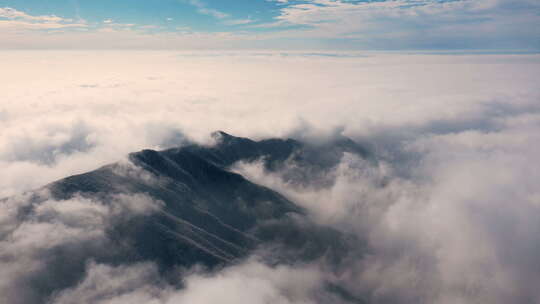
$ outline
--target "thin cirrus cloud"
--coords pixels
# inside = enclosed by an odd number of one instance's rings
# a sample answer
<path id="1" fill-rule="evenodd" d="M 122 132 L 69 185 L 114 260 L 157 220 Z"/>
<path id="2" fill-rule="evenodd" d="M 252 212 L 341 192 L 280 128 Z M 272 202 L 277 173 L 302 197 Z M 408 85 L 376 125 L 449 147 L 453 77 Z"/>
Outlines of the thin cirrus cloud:
<path id="1" fill-rule="evenodd" d="M 219 19 L 223 19 L 229 17 L 229 14 L 226 13 L 215 9 L 209 8 L 203 1 L 199 0 L 188 0 L 187 2 L 191 5 L 195 7 L 197 12 L 201 14 L 208 15 Z"/>

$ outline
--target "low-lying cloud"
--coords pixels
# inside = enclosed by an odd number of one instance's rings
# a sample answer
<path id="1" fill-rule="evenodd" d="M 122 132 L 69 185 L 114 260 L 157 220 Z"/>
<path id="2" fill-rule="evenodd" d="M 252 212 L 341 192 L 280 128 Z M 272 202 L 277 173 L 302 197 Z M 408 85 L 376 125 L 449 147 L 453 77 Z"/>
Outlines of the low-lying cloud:
<path id="1" fill-rule="evenodd" d="M 117 249 L 107 235 L 106 230 L 139 215 L 150 214 L 160 209 L 163 203 L 141 194 L 130 195 L 120 194 L 110 198 L 106 203 L 89 198 L 77 197 L 67 200 L 57 201 L 51 198 L 48 192 L 44 190 L 31 196 L 27 195 L 15 196 L 1 202 L 2 210 L 0 221 L 0 261 L 3 271 L 0 277 L 0 295 L 9 303 L 43 303 L 51 291 L 60 290 L 78 281 L 83 273 L 82 267 L 86 261 L 115 255 Z"/>
<path id="2" fill-rule="evenodd" d="M 516 302 L 525 303 L 537 301 L 540 297 L 535 287 L 540 280 L 536 267 L 540 262 L 536 253 L 540 240 L 537 233 L 540 228 L 540 206 L 538 202 L 538 166 L 532 161 L 540 151 L 536 130 L 540 125 L 539 114 L 527 114 L 508 115 L 501 121 L 498 128 L 490 131 L 484 129 L 466 130 L 456 132 L 423 134 L 397 144 L 388 154 L 402 153 L 416 157 L 397 157 L 390 161 L 382 159 L 376 164 L 353 155 L 345 154 L 337 167 L 326 175 L 335 178 L 330 186 L 322 187 L 316 182 L 309 184 L 288 182 L 282 177 L 288 169 L 277 173 L 265 172 L 261 164 L 238 164 L 235 170 L 256 182 L 278 190 L 308 209 L 315 220 L 354 234 L 367 243 L 368 255 L 353 257 L 339 281 L 358 295 L 368 295 L 371 303 L 501 303 Z"/>
<path id="3" fill-rule="evenodd" d="M 37 303 L 46 288 L 58 288 L 51 303 L 204 303 L 218 300 L 228 303 L 338 303 L 363 299 L 371 303 L 534 303 L 538 301 L 540 230 L 540 169 L 535 159 L 540 153 L 540 93 L 536 84 L 540 72 L 538 56 L 466 55 L 455 56 L 371 54 L 367 57 L 259 56 L 191 56 L 170 52 L 96 53 L 52 51 L 46 55 L 30 52 L 6 53 L 9 75 L 0 75 L 4 87 L 0 115 L 0 197 L 18 195 L 0 203 L 0 262 L 4 270 L 0 278 L 0 294 L 11 303 Z M 47 200 L 35 207 L 26 191 L 38 188 L 54 180 L 124 158 L 127 153 L 145 148 L 161 148 L 181 145 L 188 141 L 209 142 L 209 132 L 220 129 L 232 134 L 254 138 L 294 136 L 315 143 L 343 134 L 366 146 L 377 161 L 347 154 L 325 176 L 331 183 L 291 183 L 282 178 L 291 167 L 270 174 L 259 163 L 239 164 L 234 168 L 252 181 L 271 187 L 307 209 L 312 220 L 354 235 L 366 246 L 363 254 L 351 255 L 338 271 L 330 271 L 322 261 L 307 265 L 269 266 L 254 257 L 218 272 L 182 270 L 184 290 L 163 279 L 153 263 L 114 264 L 98 261 L 108 240 L 104 231 L 111 221 L 158 210 L 161 204 L 143 196 L 115 198 L 115 204 L 105 206 L 95 199 L 77 197 L 67 201 Z M 347 297 L 336 297 L 327 286 L 339 286 L 347 291 Z M 70 267 L 79 267 L 81 277 L 69 278 Z M 63 267 L 58 258 L 70 256 Z M 126 174 L 145 174 L 127 169 Z M 54 273 L 57 280 L 46 280 Z"/>

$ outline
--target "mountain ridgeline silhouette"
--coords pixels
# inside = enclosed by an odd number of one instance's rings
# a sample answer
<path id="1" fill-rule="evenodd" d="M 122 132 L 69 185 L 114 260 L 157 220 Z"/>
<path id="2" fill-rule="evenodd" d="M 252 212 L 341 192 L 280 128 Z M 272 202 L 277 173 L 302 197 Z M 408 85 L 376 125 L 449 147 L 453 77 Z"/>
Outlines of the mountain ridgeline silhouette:
<path id="1" fill-rule="evenodd" d="M 154 212 L 141 213 L 123 220 L 115 220 L 105 229 L 106 239 L 99 247 L 88 245 L 82 252 L 63 243 L 53 248 L 47 258 L 46 275 L 36 275 L 26 283 L 34 291 L 27 302 L 41 303 L 38 299 L 46 299 L 61 290 L 73 286 L 83 278 L 88 261 L 118 265 L 149 261 L 155 263 L 164 277 L 181 284 L 174 275 L 179 270 L 199 264 L 210 270 L 237 263 L 255 251 L 272 264 L 304 262 L 324 259 L 331 265 L 339 265 L 347 255 L 351 245 L 346 235 L 332 228 L 319 225 L 310 220 L 305 210 L 278 192 L 252 182 L 230 169 L 235 163 L 260 161 L 268 172 L 291 168 L 282 176 L 287 182 L 299 184 L 318 179 L 323 183 L 325 174 L 337 165 L 346 151 L 367 159 L 370 153 L 348 138 L 342 137 L 320 144 L 311 144 L 292 139 L 269 139 L 256 141 L 219 132 L 212 133 L 217 143 L 210 146 L 192 144 L 162 151 L 144 150 L 129 155 L 129 163 L 114 163 L 90 172 L 72 176 L 53 182 L 31 196 L 31 203 L 18 211 L 19 222 L 27 221 L 39 205 L 48 200 L 65 201 L 76 198 L 89 199 L 104 205 L 115 204 L 119 195 L 141 195 L 161 204 Z M 346 291 L 336 289 L 338 294 Z"/>

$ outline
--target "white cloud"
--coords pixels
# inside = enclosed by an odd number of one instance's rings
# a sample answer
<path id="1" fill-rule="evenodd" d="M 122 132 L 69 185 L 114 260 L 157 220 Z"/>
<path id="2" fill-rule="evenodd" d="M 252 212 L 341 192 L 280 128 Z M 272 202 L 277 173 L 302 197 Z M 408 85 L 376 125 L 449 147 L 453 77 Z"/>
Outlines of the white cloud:
<path id="1" fill-rule="evenodd" d="M 224 24 L 229 25 L 243 25 L 255 22 L 256 21 L 250 18 L 246 18 L 248 19 L 234 19 L 225 21 Z"/>
<path id="2" fill-rule="evenodd" d="M 283 266 L 272 268 L 253 260 L 240 265 L 232 267 L 214 275 L 195 274 L 188 277 L 186 281 L 186 291 L 178 293 L 172 296 L 167 303 L 210 303 L 217 302 L 234 304 L 239 303 L 278 303 L 291 304 L 310 303 L 312 294 L 316 289 L 320 287 L 322 274 L 315 269 L 305 268 L 296 269 Z"/>
<path id="3" fill-rule="evenodd" d="M 239 135 L 280 136 L 299 125 L 303 119 L 321 131 L 345 124 L 348 133 L 376 140 L 402 138 L 435 128 L 476 128 L 475 123 L 494 124 L 498 118 L 493 114 L 506 109 L 491 104 L 513 105 L 515 112 L 533 110 L 538 93 L 533 89 L 538 72 L 536 56 L 403 56 L 381 55 L 348 58 L 285 56 L 260 53 L 267 56 L 253 56 L 234 53 L 227 57 L 168 52 L 28 52 L 4 52 L 5 68 L 11 72 L 0 75 L 3 86 L 3 102 L 0 107 L 3 114 L 0 151 L 2 167 L 0 193 L 6 195 L 38 187 L 58 178 L 86 171 L 121 158 L 126 154 L 143 148 L 163 146 L 169 140 L 176 143 L 179 130 L 194 138 L 203 139 L 214 130 L 223 129 Z"/>
<path id="4" fill-rule="evenodd" d="M 354 256 L 343 272 L 334 274 L 313 266 L 274 268 L 252 261 L 210 276 L 197 272 L 186 279 L 188 289 L 180 292 L 156 279 L 154 265 L 116 266 L 90 263 L 80 284 L 58 295 L 58 300 L 107 298 L 113 303 L 144 301 L 162 303 L 176 299 L 207 300 L 216 293 L 225 301 L 238 301 L 236 293 L 222 295 L 223 289 L 243 291 L 238 295 L 293 303 L 314 302 L 312 291 L 329 279 L 340 283 L 358 296 L 367 295 L 376 303 L 418 302 L 420 298 L 432 303 L 518 303 L 538 299 L 537 254 L 540 204 L 538 186 L 540 168 L 534 160 L 539 153 L 540 114 L 538 85 L 540 58 L 536 55 L 393 55 L 367 52 L 360 56 L 329 57 L 267 52 L 246 53 L 112 52 L 2 52 L 7 73 L 0 74 L 3 101 L 0 105 L 0 197 L 36 188 L 55 179 L 83 172 L 122 158 L 127 152 L 183 144 L 186 136 L 204 143 L 210 132 L 219 129 L 238 135 L 253 137 L 285 136 L 299 130 L 316 137 L 337 130 L 369 146 L 381 160 L 376 168 L 348 154 L 334 173 L 337 182 L 329 189 L 297 188 L 283 183 L 278 176 L 267 176 L 258 167 L 244 167 L 246 176 L 277 189 L 310 209 L 315 220 L 355 234 L 369 245 L 369 254 Z M 118 211 L 84 199 L 46 203 L 32 212 L 31 221 L 19 226 L 15 220 L 22 200 L 2 201 L 0 216 L 0 235 L 11 235 L 9 246 L 0 246 L 6 275 L 0 277 L 1 292 L 15 299 L 23 280 L 43 268 L 43 254 L 54 245 L 102 239 L 103 228 L 111 214 L 151 212 L 157 204 L 117 205 Z M 127 167 L 124 174 L 141 174 Z M 132 202 L 147 201 L 143 198 L 130 198 Z M 101 284 L 112 278 L 112 284 Z"/>
<path id="5" fill-rule="evenodd" d="M 113 224 L 144 214 L 150 214 L 162 207 L 162 203 L 140 194 L 132 195 L 118 195 L 112 198 L 106 203 L 91 199 L 79 197 L 61 201 L 50 200 L 48 192 L 42 191 L 38 193 L 44 201 L 37 205 L 32 202 L 36 199 L 26 195 L 16 196 L 0 202 L 2 211 L 0 219 L 0 265 L 4 270 L 0 276 L 0 296 L 10 303 L 34 303 L 48 293 L 38 285 L 62 286 L 64 280 L 73 279 L 77 274 L 78 263 L 83 263 L 88 258 L 95 258 L 100 255 L 104 256 L 113 249 L 105 233 Z M 66 267 L 74 268 L 66 271 Z"/>
<path id="6" fill-rule="evenodd" d="M 9 7 L 0 8 L 0 18 L 4 18 L 4 20 L 0 20 L 0 27 L 7 31 L 8 30 L 50 30 L 68 28 L 83 28 L 87 26 L 83 21 L 75 21 L 72 19 L 67 19 L 52 15 L 33 16 L 26 13 Z"/>
<path id="7" fill-rule="evenodd" d="M 87 274 L 82 282 L 74 288 L 65 290 L 58 294 L 52 302 L 55 304 L 67 304 L 76 302 L 83 304 L 98 304 L 145 303 L 154 304 L 163 303 L 160 299 L 161 295 L 165 294 L 166 290 L 162 290 L 163 286 L 155 286 L 159 276 L 155 265 L 148 263 L 142 263 L 133 265 L 113 267 L 106 265 L 93 263 L 89 263 L 86 270 Z"/>
<path id="8" fill-rule="evenodd" d="M 533 13 L 539 8 L 535 1 L 500 0 L 462 1 L 437 1 L 427 0 L 411 1 L 399 0 L 368 2 L 321 0 L 294 2 L 279 2 L 280 13 L 273 22 L 258 23 L 251 17 L 238 18 L 211 8 L 201 0 L 184 0 L 200 13 L 215 17 L 222 25 L 237 26 L 235 31 L 208 32 L 195 30 L 187 32 L 182 30 L 168 31 L 164 28 L 151 34 L 143 28 L 156 24 L 115 24 L 109 19 L 95 23 L 89 23 L 83 20 L 76 21 L 55 16 L 35 16 L 10 8 L 0 9 L 0 28 L 4 29 L 0 35 L 0 47 L 14 49 L 28 48 L 79 49 L 97 48 L 102 49 L 208 49 L 216 50 L 227 49 L 376 49 L 476 49 L 529 51 L 539 49 L 537 44 L 539 16 Z M 264 32 L 257 28 L 268 28 Z M 47 35 L 43 35 L 43 30 L 47 30 Z"/>
<path id="9" fill-rule="evenodd" d="M 185 289 L 180 290 L 160 281 L 156 267 L 150 263 L 113 267 L 106 265 L 93 263 L 87 264 L 87 274 L 83 281 L 75 287 L 66 290 L 58 294 L 52 303 L 56 304 L 71 303 L 75 302 L 83 304 L 98 303 L 102 304 L 141 303 L 171 304 L 176 303 L 212 303 L 216 302 L 236 304 L 241 303 L 264 303 L 303 304 L 312 303 L 312 298 L 322 282 L 322 274 L 315 269 L 306 268 L 300 269 L 282 266 L 270 267 L 252 259 L 241 264 L 225 269 L 221 272 L 212 274 L 196 272 L 189 274 L 185 279 Z"/>
<path id="10" fill-rule="evenodd" d="M 0 8 L 0 29 L 4 29 L 0 34 L 0 47 L 7 49 L 92 49 L 96 48 L 101 49 L 163 49 L 180 48 L 184 49 L 207 48 L 217 48 L 232 47 L 231 42 L 235 44 L 239 41 L 252 40 L 256 38 L 243 34 L 236 34 L 225 32 L 210 33 L 187 31 L 183 28 L 175 32 L 156 32 L 149 35 L 149 30 L 162 29 L 159 25 L 127 23 L 118 23 L 111 19 L 106 19 L 97 23 L 89 23 L 84 20 L 77 20 L 62 18 L 53 15 L 49 16 L 35 16 L 10 8 Z M 228 18 L 228 15 L 222 15 L 201 6 L 200 10 L 204 9 L 204 13 L 218 15 L 225 23 L 234 24 L 245 24 L 249 19 L 239 20 Z"/>
<path id="11" fill-rule="evenodd" d="M 512 46 L 516 48 L 534 49 L 538 47 L 537 43 L 523 38 L 539 36 L 537 30 L 523 30 L 533 27 L 540 22 L 539 17 L 531 12 L 538 9 L 538 4 L 532 2 L 483 0 L 479 1 L 433 1 L 429 0 L 409 1 L 398 0 L 369 2 L 353 2 L 334 0 L 313 0 L 308 2 L 292 3 L 282 8 L 274 23 L 262 24 L 256 27 L 304 26 L 300 29 L 288 29 L 279 33 L 280 37 L 289 37 L 321 39 L 350 39 L 349 44 L 362 48 L 397 49 L 442 49 L 493 48 L 508 48 Z"/>
<path id="12" fill-rule="evenodd" d="M 197 8 L 197 11 L 202 14 L 207 15 L 220 19 L 228 18 L 229 16 L 230 15 L 221 11 L 209 8 L 202 0 L 187 0 L 188 3 Z"/>
<path id="13" fill-rule="evenodd" d="M 532 161 L 540 151 L 537 132 L 540 125 L 540 114 L 524 114 L 506 117 L 500 129 L 487 131 L 465 130 L 441 134 L 418 134 L 390 153 L 415 153 L 420 159 L 412 162 L 403 159 L 388 163 L 383 162 L 376 166 L 359 158 L 346 154 L 331 176 L 335 176 L 335 183 L 326 189 L 316 185 L 305 186 L 284 183 L 279 174 L 264 173 L 260 165 L 241 164 L 237 170 L 252 180 L 280 191 L 309 210 L 317 221 L 352 233 L 367 243 L 369 255 L 352 257 L 341 274 L 341 282 L 359 296 L 368 294 L 373 303 L 416 303 L 422 300 L 432 303 L 506 303 L 540 299 L 540 294 L 535 287 L 540 280 L 538 273 L 529 269 L 540 262 L 534 250 L 540 243 L 540 239 L 535 232 L 540 228 L 538 178 L 539 167 Z M 399 176 L 400 167 L 406 167 L 409 176 Z"/>
<path id="14" fill-rule="evenodd" d="M 64 19 L 60 17 L 53 15 L 33 16 L 9 7 L 0 8 L 0 17 L 9 19 L 13 20 L 15 19 L 19 19 L 33 21 L 50 22 L 55 23 L 65 21 L 71 21 L 71 19 Z"/>

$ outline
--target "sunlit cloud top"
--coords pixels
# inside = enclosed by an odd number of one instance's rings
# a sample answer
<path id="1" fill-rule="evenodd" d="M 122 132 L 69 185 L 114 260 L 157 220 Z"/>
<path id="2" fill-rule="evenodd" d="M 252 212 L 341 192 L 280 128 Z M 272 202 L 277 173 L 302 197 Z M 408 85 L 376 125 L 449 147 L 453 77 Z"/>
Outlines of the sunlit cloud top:
<path id="1" fill-rule="evenodd" d="M 533 0 L 387 0 L 377 1 L 337 0 L 172 0 L 151 1 L 145 0 L 118 1 L 91 0 L 0 0 L 0 48 L 45 48 L 160 49 L 279 49 L 400 50 L 476 50 L 499 51 L 540 51 L 540 2 Z"/>

